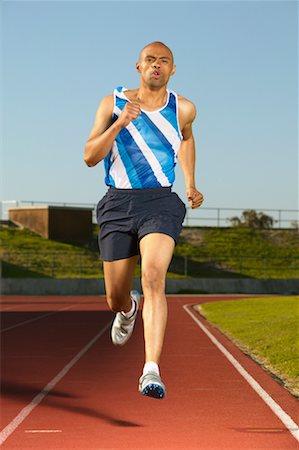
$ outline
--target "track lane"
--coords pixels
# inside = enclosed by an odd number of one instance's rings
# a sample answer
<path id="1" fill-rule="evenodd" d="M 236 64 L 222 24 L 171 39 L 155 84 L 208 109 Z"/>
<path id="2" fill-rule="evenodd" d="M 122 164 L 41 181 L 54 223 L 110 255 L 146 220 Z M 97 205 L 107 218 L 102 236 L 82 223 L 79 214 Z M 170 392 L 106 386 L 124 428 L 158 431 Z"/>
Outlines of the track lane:
<path id="1" fill-rule="evenodd" d="M 190 307 L 190 305 L 184 305 L 183 307 L 190 316 L 210 339 L 214 345 L 218 348 L 234 367 L 261 398 L 264 402 L 274 413 L 297 441 L 299 442 L 299 433 L 298 435 L 299 427 L 292 419 L 281 407 L 261 386 L 232 355 L 206 327 L 202 323 L 197 316 L 197 314 Z"/>
<path id="2" fill-rule="evenodd" d="M 162 375 L 168 389 L 167 398 L 161 401 L 140 397 L 137 392 L 137 383 L 143 363 L 143 345 L 141 320 L 139 316 L 134 334 L 126 346 L 120 349 L 111 345 L 109 334 L 105 333 L 57 385 L 55 389 L 65 395 L 48 395 L 4 444 L 4 448 L 93 449 L 105 448 L 164 449 L 200 448 L 204 450 L 231 450 L 250 449 L 289 450 L 297 448 L 294 439 L 270 410 L 258 397 L 250 387 L 182 309 L 187 298 L 169 298 L 169 320 L 163 357 L 161 363 Z M 94 328 L 92 316 L 86 317 L 84 326 L 78 327 L 78 318 L 70 315 L 67 320 L 77 325 L 66 330 L 64 346 L 68 347 L 77 343 L 78 332 L 86 338 L 87 329 Z M 57 341 L 51 342 L 52 336 L 49 340 L 49 348 L 58 346 Z M 85 325 L 91 320 L 90 328 Z M 195 304 L 202 299 L 194 299 Z M 97 321 L 103 312 L 96 316 Z"/>
<path id="3" fill-rule="evenodd" d="M 111 321 L 113 314 L 106 311 L 101 313 L 101 307 L 104 308 L 104 301 L 98 303 L 97 311 L 93 305 L 87 304 L 86 300 L 82 303 L 75 303 L 62 309 L 68 308 L 68 310 L 52 311 L 51 315 L 45 315 L 38 320 L 19 327 L 8 330 L 1 336 L 1 355 L 2 359 L 1 372 L 2 399 L 1 418 L 1 429 L 7 425 L 47 384 L 74 356 L 107 322 Z M 24 312 L 16 312 L 19 321 L 22 314 L 27 318 L 35 318 L 41 311 L 49 311 L 54 308 L 59 308 L 59 304 L 51 304 L 52 298 L 38 302 L 35 297 L 31 303 L 21 302 L 20 308 Z M 68 396 L 68 393 L 56 389 L 50 394 L 57 397 Z M 71 312 L 69 308 L 77 308 Z M 39 312 L 32 311 L 33 307 Z M 83 333 L 77 331 L 84 329 Z M 89 307 L 90 311 L 86 311 Z"/>

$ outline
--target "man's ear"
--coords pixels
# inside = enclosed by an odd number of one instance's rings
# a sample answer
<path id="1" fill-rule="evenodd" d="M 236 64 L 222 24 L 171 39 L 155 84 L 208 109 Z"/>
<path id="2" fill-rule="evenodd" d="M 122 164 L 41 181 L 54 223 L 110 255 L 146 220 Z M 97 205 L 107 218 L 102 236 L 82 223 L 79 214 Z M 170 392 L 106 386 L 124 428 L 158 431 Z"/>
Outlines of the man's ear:
<path id="1" fill-rule="evenodd" d="M 176 65 L 173 65 L 172 71 L 171 72 L 171 76 L 175 74 L 174 73 L 176 72 Z"/>
<path id="2" fill-rule="evenodd" d="M 136 71 L 139 72 L 140 72 L 140 64 L 138 61 L 136 64 Z"/>

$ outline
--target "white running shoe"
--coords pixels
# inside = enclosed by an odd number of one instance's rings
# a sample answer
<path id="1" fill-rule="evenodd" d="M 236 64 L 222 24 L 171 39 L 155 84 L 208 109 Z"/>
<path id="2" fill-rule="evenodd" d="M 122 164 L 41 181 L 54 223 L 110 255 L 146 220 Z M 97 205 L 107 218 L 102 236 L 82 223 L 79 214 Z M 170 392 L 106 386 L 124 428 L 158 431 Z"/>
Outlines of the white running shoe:
<path id="1" fill-rule="evenodd" d="M 118 312 L 115 317 L 111 330 L 111 336 L 113 344 L 118 346 L 122 346 L 128 341 L 132 334 L 139 307 L 140 301 L 140 293 L 135 290 L 130 291 L 130 296 L 135 305 L 135 310 L 133 314 L 129 319 L 124 316 L 121 312 Z"/>
<path id="2" fill-rule="evenodd" d="M 148 396 L 154 398 L 161 399 L 165 397 L 166 392 L 166 388 L 159 375 L 155 372 L 148 372 L 140 377 L 139 382 L 139 392 L 143 395 Z"/>

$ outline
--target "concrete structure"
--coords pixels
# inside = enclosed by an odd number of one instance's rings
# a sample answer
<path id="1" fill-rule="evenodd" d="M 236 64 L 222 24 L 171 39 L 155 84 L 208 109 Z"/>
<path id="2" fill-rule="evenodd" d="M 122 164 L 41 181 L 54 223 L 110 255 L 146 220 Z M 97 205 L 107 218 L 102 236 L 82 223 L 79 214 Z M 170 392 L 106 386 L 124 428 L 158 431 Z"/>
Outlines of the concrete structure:
<path id="1" fill-rule="evenodd" d="M 210 279 L 188 278 L 182 279 L 168 278 L 166 281 L 166 290 L 167 294 L 200 292 L 201 293 L 220 294 L 279 294 L 286 295 L 299 294 L 299 279 L 293 279 Z M 1 294 L 12 295 L 100 295 L 105 293 L 103 278 L 95 279 L 52 279 L 8 278 L 6 279 L 2 278 L 0 289 Z M 140 290 L 140 279 L 134 279 L 134 288 Z"/>
<path id="2" fill-rule="evenodd" d="M 34 206 L 13 208 L 9 209 L 9 220 L 23 227 L 31 230 L 46 238 L 59 241 L 80 242 L 88 242 L 92 237 L 92 208 L 66 207 L 48 205 L 50 206 Z"/>

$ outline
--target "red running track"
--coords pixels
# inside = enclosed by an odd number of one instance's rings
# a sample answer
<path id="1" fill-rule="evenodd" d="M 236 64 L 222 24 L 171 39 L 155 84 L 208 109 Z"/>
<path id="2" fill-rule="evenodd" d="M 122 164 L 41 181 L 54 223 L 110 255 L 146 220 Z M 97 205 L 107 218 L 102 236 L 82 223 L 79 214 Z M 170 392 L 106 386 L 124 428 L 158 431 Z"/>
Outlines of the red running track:
<path id="1" fill-rule="evenodd" d="M 108 311 L 103 297 L 27 297 L 2 296 L 2 380 L 1 437 L 4 449 L 98 449 L 160 449 L 245 450 L 298 450 L 298 443 L 295 438 L 298 406 L 296 399 L 189 307 L 184 310 L 183 306 L 210 301 L 237 298 L 239 296 L 179 296 L 169 296 L 169 319 L 161 367 L 162 376 L 168 390 L 166 399 L 159 400 L 143 397 L 137 392 L 137 384 L 143 364 L 142 320 L 139 315 L 132 339 L 122 348 L 115 348 L 110 341 L 109 328 L 114 315 Z M 289 422 L 285 425 L 248 383 L 206 333 L 203 329 L 210 331 L 213 335 L 281 408 Z"/>

